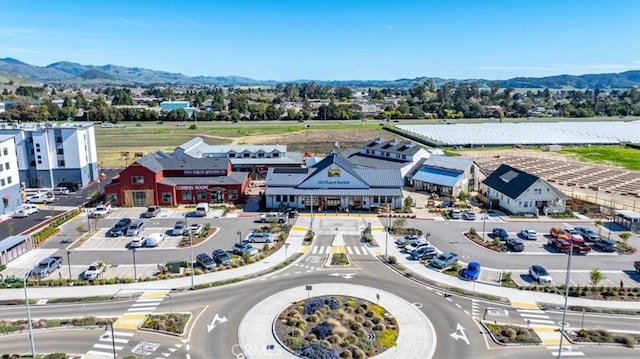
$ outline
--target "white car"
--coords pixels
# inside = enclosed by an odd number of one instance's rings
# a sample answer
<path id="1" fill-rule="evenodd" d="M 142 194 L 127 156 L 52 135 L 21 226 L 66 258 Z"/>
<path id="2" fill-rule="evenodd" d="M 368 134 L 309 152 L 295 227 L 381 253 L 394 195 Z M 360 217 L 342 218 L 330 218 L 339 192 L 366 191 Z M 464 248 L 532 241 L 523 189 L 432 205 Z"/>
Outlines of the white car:
<path id="1" fill-rule="evenodd" d="M 52 195 L 54 194 L 48 193 L 39 193 L 31 196 L 27 198 L 26 202 L 29 203 L 35 203 L 44 204 L 53 202 L 55 200 L 55 196 Z"/>
<path id="2" fill-rule="evenodd" d="M 474 212 L 470 210 L 466 210 L 468 211 L 464 211 L 462 215 L 465 220 L 475 220 L 476 218 L 476 216 Z"/>
<path id="3" fill-rule="evenodd" d="M 424 239 L 424 237 L 417 235 L 411 234 L 413 235 L 405 235 L 397 238 L 394 242 L 397 245 L 401 245 L 407 242 L 423 239 Z"/>
<path id="4" fill-rule="evenodd" d="M 145 242 L 146 238 L 145 236 L 138 236 L 140 237 L 136 237 L 129 243 L 129 247 L 132 248 L 141 248 Z"/>
<path id="5" fill-rule="evenodd" d="M 452 209 L 449 214 L 451 219 L 461 219 L 462 217 L 462 215 L 460 211 L 456 209 Z"/>
<path id="6" fill-rule="evenodd" d="M 152 233 L 147 236 L 144 241 L 144 246 L 147 247 L 157 247 L 159 242 L 161 242 L 164 238 L 164 234 L 160 233 L 155 232 L 157 233 Z"/>
<path id="7" fill-rule="evenodd" d="M 417 250 L 423 247 L 428 247 L 429 245 L 429 243 L 425 241 L 424 242 L 420 241 L 416 241 L 414 242 L 409 244 L 404 247 L 404 250 L 409 254 L 413 254 L 411 253 L 415 250 Z"/>
<path id="8" fill-rule="evenodd" d="M 275 241 L 276 241 L 276 237 L 272 236 L 274 235 L 270 233 L 258 232 L 253 232 L 246 238 L 249 242 L 254 243 L 271 243 Z"/>
<path id="9" fill-rule="evenodd" d="M 519 233 L 520 237 L 527 240 L 536 240 L 538 239 L 538 235 L 536 231 L 531 229 L 522 229 Z"/>
<path id="10" fill-rule="evenodd" d="M 529 268 L 529 275 L 536 281 L 541 284 L 551 284 L 554 282 L 553 281 L 550 275 L 546 270 L 545 268 L 539 265 L 534 265 Z"/>
<path id="11" fill-rule="evenodd" d="M 12 215 L 13 218 L 23 218 L 39 212 L 39 208 L 35 205 L 31 204 L 25 204 L 21 206 L 16 208 Z"/>
<path id="12" fill-rule="evenodd" d="M 82 274 L 82 278 L 88 280 L 95 279 L 104 271 L 105 267 L 99 263 L 95 262 L 94 261 Z"/>
<path id="13" fill-rule="evenodd" d="M 201 224 L 192 224 L 190 227 L 190 229 L 191 233 L 195 236 L 199 236 L 202 232 L 204 228 L 205 227 Z"/>
<path id="14" fill-rule="evenodd" d="M 68 188 L 64 187 L 55 187 L 53 190 L 53 194 L 56 195 L 68 195 L 70 192 Z"/>

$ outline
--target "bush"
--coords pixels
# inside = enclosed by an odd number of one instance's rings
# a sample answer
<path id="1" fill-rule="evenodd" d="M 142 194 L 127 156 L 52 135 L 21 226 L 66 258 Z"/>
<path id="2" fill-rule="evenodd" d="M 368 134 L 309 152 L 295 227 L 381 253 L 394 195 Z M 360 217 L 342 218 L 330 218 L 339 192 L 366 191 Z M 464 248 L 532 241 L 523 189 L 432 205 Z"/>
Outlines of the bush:
<path id="1" fill-rule="evenodd" d="M 325 347 L 322 343 L 318 342 L 312 343 L 307 343 L 302 346 L 300 352 L 300 357 L 307 359 L 339 359 L 338 355 L 335 349 L 329 349 Z"/>
<path id="2" fill-rule="evenodd" d="M 314 333 L 318 339 L 322 340 L 333 334 L 333 329 L 331 325 L 325 321 L 317 325 L 312 331 L 313 335 Z"/>

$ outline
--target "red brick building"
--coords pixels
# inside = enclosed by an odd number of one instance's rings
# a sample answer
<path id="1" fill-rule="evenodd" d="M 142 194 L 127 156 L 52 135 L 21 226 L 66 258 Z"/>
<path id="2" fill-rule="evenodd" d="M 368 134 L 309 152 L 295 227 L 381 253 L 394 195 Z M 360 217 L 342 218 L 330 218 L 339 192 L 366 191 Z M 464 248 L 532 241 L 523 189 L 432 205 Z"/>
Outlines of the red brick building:
<path id="1" fill-rule="evenodd" d="M 105 189 L 105 199 L 116 206 L 128 206 L 143 207 L 151 205 L 168 206 L 175 206 L 181 204 L 195 204 L 204 202 L 212 204 L 231 203 L 241 203 L 250 181 L 249 174 L 245 172 L 232 172 L 232 165 L 228 158 L 195 158 L 189 157 L 173 158 L 159 151 L 138 160 L 119 173 Z"/>

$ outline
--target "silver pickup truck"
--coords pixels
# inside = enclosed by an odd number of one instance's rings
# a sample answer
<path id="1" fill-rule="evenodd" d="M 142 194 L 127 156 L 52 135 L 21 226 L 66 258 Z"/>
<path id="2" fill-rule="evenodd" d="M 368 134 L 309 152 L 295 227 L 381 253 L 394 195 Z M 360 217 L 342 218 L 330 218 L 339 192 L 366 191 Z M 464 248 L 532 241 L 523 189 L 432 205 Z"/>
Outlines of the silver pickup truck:
<path id="1" fill-rule="evenodd" d="M 46 278 L 55 270 L 61 267 L 63 258 L 59 256 L 55 256 L 53 257 L 49 257 L 45 258 L 38 263 L 30 272 L 30 277 L 42 278 Z"/>

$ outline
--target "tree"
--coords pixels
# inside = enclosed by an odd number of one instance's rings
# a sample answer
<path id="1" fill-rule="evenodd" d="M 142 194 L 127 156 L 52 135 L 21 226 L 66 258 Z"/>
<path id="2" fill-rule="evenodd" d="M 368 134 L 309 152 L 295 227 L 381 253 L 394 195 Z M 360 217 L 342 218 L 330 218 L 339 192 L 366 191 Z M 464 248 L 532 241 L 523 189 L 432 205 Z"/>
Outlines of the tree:
<path id="1" fill-rule="evenodd" d="M 265 116 L 267 120 L 272 120 L 270 121 L 277 120 L 280 118 L 280 113 L 278 109 L 272 104 L 268 106 L 267 107 L 265 111 Z"/>
<path id="2" fill-rule="evenodd" d="M 590 280 L 592 284 L 593 288 L 593 292 L 595 293 L 596 286 L 603 280 L 606 278 L 602 272 L 599 269 L 595 268 L 590 272 Z"/>

